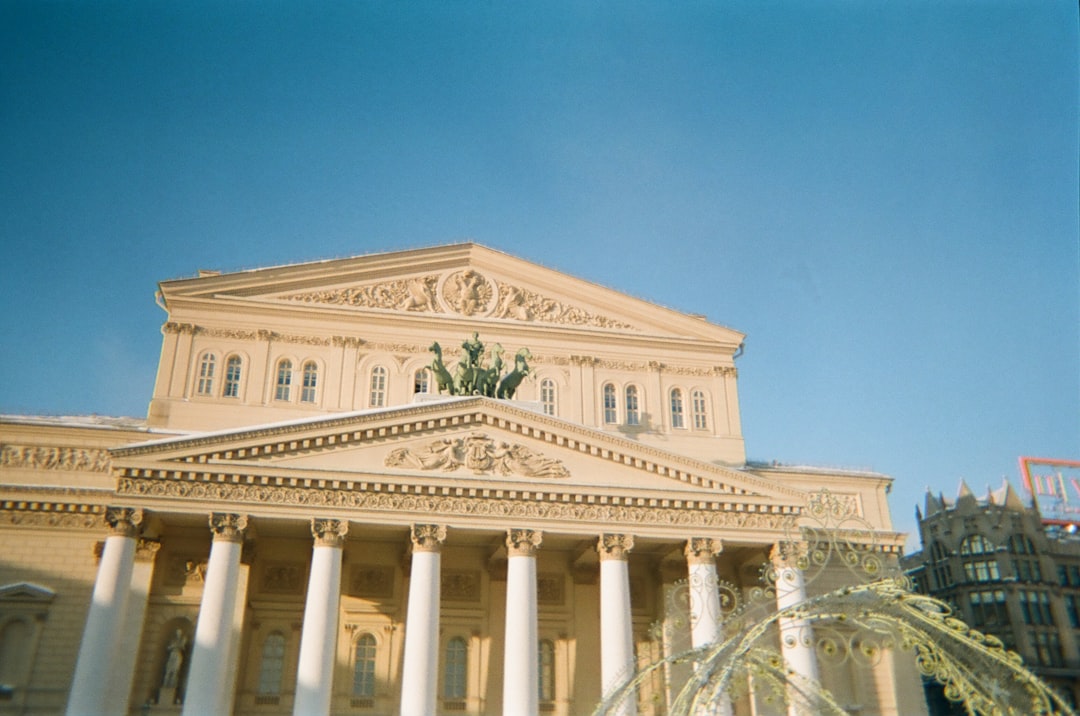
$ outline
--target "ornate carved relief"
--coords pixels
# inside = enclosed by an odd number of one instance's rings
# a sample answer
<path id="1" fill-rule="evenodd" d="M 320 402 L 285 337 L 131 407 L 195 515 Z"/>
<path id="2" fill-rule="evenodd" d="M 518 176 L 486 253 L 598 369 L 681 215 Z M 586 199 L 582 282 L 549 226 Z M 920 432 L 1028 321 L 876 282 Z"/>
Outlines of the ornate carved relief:
<path id="1" fill-rule="evenodd" d="M 197 584 L 201 585 L 204 581 L 207 567 L 207 560 L 204 556 L 186 555 L 172 555 L 169 559 L 166 567 L 163 571 L 162 579 L 164 584 L 168 586 L 180 587 Z"/>
<path id="2" fill-rule="evenodd" d="M 553 606 L 562 606 L 565 602 L 565 581 L 564 576 L 560 573 L 539 573 L 537 576 L 537 598 L 538 604 Z"/>
<path id="3" fill-rule="evenodd" d="M 223 502 L 317 506 L 362 510 L 485 517 L 505 519 L 569 520 L 596 523 L 642 523 L 663 526 L 698 527 L 722 527 L 781 530 L 795 514 L 772 512 L 763 506 L 760 511 L 724 510 L 721 503 L 707 503 L 700 509 L 696 501 L 651 507 L 617 504 L 570 503 L 537 498 L 526 499 L 515 496 L 494 497 L 460 497 L 394 493 L 313 487 L 229 484 L 145 478 L 119 478 L 117 494 Z"/>
<path id="4" fill-rule="evenodd" d="M 393 567 L 386 566 L 354 565 L 351 570 L 348 585 L 348 593 L 353 596 L 359 597 L 388 599 L 393 597 L 394 591 L 395 571 Z"/>
<path id="5" fill-rule="evenodd" d="M 440 595 L 443 600 L 449 601 L 478 602 L 480 598 L 481 575 L 479 571 L 443 570 L 441 577 Z"/>
<path id="6" fill-rule="evenodd" d="M 6 444 L 0 452 L 0 467 L 51 470 L 83 470 L 97 472 L 108 472 L 110 468 L 110 456 L 107 450 L 67 447 L 34 446 Z"/>
<path id="7" fill-rule="evenodd" d="M 570 473 L 559 460 L 546 457 L 520 444 L 498 443 L 483 433 L 474 433 L 465 438 L 444 438 L 416 448 L 397 448 L 386 457 L 384 463 L 388 467 L 401 467 L 425 470 L 453 471 L 463 466 L 476 474 L 518 475 L 537 478 L 559 478 L 568 477 Z"/>
<path id="8" fill-rule="evenodd" d="M 260 583 L 260 590 L 265 593 L 273 594 L 294 595 L 303 593 L 304 581 L 304 568 L 302 564 L 294 563 L 267 563 L 263 568 Z"/>
<path id="9" fill-rule="evenodd" d="M 334 289 L 296 294 L 283 297 L 291 301 L 430 313 L 449 313 L 467 316 L 487 316 L 522 321 L 628 330 L 636 330 L 633 326 L 611 318 L 593 313 L 520 287 L 500 283 L 471 268 L 440 275 L 433 274 L 363 286 Z"/>

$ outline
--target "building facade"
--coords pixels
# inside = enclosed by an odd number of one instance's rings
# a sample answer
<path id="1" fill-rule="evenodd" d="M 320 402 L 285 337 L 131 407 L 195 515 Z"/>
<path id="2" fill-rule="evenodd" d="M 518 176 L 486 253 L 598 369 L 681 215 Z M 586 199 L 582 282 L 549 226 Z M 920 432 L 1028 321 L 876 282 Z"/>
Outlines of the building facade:
<path id="1" fill-rule="evenodd" d="M 672 652 L 656 625 L 677 622 L 670 594 L 694 573 L 750 590 L 812 493 L 825 487 L 872 525 L 876 542 L 895 559 L 904 539 L 889 522 L 886 475 L 747 464 L 740 422 L 735 361 L 744 335 L 476 245 L 462 244 L 227 274 L 208 273 L 160 284 L 159 303 L 167 313 L 158 373 L 146 420 L 5 416 L 0 421 L 0 685 L 0 713 L 355 714 L 587 714 L 641 664 Z M 851 664 L 821 671 L 824 684 L 860 714 L 912 713 L 898 705 L 918 680 L 907 656 L 869 666 Z M 670 675 L 642 685 L 622 713 L 663 714 L 673 686 Z M 738 716 L 783 712 L 749 691 L 724 707 Z M 722 613 L 692 614 L 694 645 L 721 629 Z"/>
<path id="2" fill-rule="evenodd" d="M 924 508 L 916 510 L 923 550 L 903 559 L 918 591 L 947 602 L 963 621 L 980 631 L 998 638 L 1007 648 L 1019 654 L 1027 666 L 1074 706 L 1080 702 L 1080 541 L 1073 532 L 1045 525 L 1037 508 L 1026 504 L 1007 481 L 1001 489 L 979 498 L 963 483 L 955 501 L 927 493 Z M 932 713 L 962 712 L 942 697 L 938 686 L 927 689 Z"/>

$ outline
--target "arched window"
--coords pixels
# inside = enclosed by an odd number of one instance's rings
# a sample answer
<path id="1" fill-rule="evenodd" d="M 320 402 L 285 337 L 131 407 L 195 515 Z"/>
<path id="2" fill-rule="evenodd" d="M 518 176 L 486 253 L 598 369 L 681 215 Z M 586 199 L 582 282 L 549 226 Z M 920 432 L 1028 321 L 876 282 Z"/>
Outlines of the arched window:
<path id="1" fill-rule="evenodd" d="M 613 424 L 618 423 L 616 390 L 613 384 L 609 383 L 603 386 L 603 415 L 604 423 L 609 424 Z"/>
<path id="2" fill-rule="evenodd" d="M 210 353 L 206 353 L 202 357 L 200 364 L 196 391 L 198 395 L 209 396 L 213 396 L 213 387 L 216 365 L 216 358 L 214 354 Z"/>
<path id="3" fill-rule="evenodd" d="M 544 414 L 549 415 L 556 415 L 556 387 L 553 380 L 547 378 L 541 381 L 540 388 L 540 398 Z"/>
<path id="4" fill-rule="evenodd" d="M 292 362 L 286 358 L 278 362 L 275 395 L 275 400 L 280 401 L 289 401 L 290 397 L 290 390 L 292 378 Z"/>
<path id="5" fill-rule="evenodd" d="M 553 702 L 555 698 L 555 651 L 553 642 L 547 639 L 539 641 L 538 662 L 538 697 L 540 702 Z"/>
<path id="6" fill-rule="evenodd" d="M 31 646 L 30 642 L 32 634 L 31 626 L 22 619 L 17 618 L 8 622 L 0 631 L 0 684 L 12 687 L 21 686 L 26 670 L 24 666 L 27 652 Z"/>
<path id="7" fill-rule="evenodd" d="M 707 405 L 705 395 L 701 390 L 695 390 L 692 394 L 692 408 L 693 426 L 695 430 L 708 430 L 707 413 Z"/>
<path id="8" fill-rule="evenodd" d="M 304 363 L 302 370 L 302 385 L 300 401 L 306 403 L 317 403 L 318 367 L 314 361 L 308 361 Z"/>
<path id="9" fill-rule="evenodd" d="M 461 637 L 454 637 L 447 642 L 445 654 L 443 696 L 444 700 L 461 700 L 466 698 L 467 674 L 467 645 L 465 639 Z"/>
<path id="10" fill-rule="evenodd" d="M 429 391 L 429 372 L 425 367 L 416 371 L 414 375 L 414 381 L 413 394 L 427 394 Z"/>
<path id="11" fill-rule="evenodd" d="M 262 650 L 257 695 L 264 703 L 268 702 L 266 697 L 275 697 L 280 696 L 284 666 L 286 640 L 284 634 L 276 631 L 269 634 L 264 641 Z"/>
<path id="12" fill-rule="evenodd" d="M 376 639 L 370 634 L 364 634 L 357 640 L 354 651 L 354 668 L 352 694 L 354 698 L 373 698 L 375 694 L 375 679 Z"/>
<path id="13" fill-rule="evenodd" d="M 640 413 L 638 387 L 631 385 L 625 389 L 626 424 L 634 426 L 640 425 Z"/>
<path id="14" fill-rule="evenodd" d="M 682 390 L 678 388 L 671 389 L 670 398 L 671 424 L 672 428 L 685 428 L 683 397 Z"/>
<path id="15" fill-rule="evenodd" d="M 222 397 L 228 397 L 235 398 L 239 396 L 242 362 L 240 356 L 232 355 L 227 360 Z"/>
<path id="16" fill-rule="evenodd" d="M 385 368 L 381 366 L 375 366 L 371 374 L 369 407 L 384 407 L 386 399 L 387 372 Z"/>

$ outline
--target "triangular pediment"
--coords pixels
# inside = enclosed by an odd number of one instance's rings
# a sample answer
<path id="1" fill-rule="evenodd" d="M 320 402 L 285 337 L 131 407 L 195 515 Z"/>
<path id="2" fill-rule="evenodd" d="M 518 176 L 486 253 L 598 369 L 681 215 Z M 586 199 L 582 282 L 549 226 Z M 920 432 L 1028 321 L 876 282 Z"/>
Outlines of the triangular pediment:
<path id="1" fill-rule="evenodd" d="M 691 338 L 738 346 L 743 335 L 695 316 L 668 309 L 477 244 L 467 243 L 454 245 L 200 277 L 161 283 L 162 294 L 170 307 L 186 300 L 212 300 L 274 307 L 280 310 L 315 310 L 345 315 L 360 313 L 367 315 L 391 314 L 409 318 L 442 320 L 595 331 L 632 335 Z"/>
<path id="2" fill-rule="evenodd" d="M 787 511 L 803 505 L 806 494 L 754 474 L 669 453 L 630 439 L 547 416 L 512 402 L 478 397 L 449 399 L 412 405 L 173 438 L 112 450 L 113 464 L 122 476 L 186 479 L 185 474 L 204 474 L 209 480 L 241 482 L 257 479 L 263 484 L 347 485 L 410 485 L 455 492 L 462 490 L 558 491 L 563 494 L 641 500 L 713 501 L 744 508 Z"/>

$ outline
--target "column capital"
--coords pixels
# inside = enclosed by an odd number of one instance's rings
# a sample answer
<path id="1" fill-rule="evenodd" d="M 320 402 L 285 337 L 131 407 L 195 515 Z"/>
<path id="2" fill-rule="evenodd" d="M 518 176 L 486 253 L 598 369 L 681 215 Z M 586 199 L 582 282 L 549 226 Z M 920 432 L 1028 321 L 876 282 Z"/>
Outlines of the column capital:
<path id="1" fill-rule="evenodd" d="M 110 534 L 133 538 L 137 536 L 139 529 L 144 517 L 143 509 L 111 506 L 106 508 L 105 519 L 110 528 Z"/>
<path id="2" fill-rule="evenodd" d="M 711 538 L 695 537 L 691 537 L 687 542 L 684 548 L 684 553 L 686 557 L 688 564 L 708 564 L 714 562 L 716 556 L 717 556 L 723 551 L 723 545 L 721 540 Z"/>
<path id="3" fill-rule="evenodd" d="M 412 544 L 412 551 L 417 552 L 441 552 L 441 547 L 447 536 L 447 529 L 445 525 L 427 524 L 412 524 L 410 531 L 410 537 Z"/>
<path id="4" fill-rule="evenodd" d="M 247 515 L 232 513 L 215 513 L 209 515 L 209 525 L 212 532 L 214 541 L 222 541 L 238 543 L 242 543 L 244 538 L 244 531 L 249 523 Z"/>
<path id="5" fill-rule="evenodd" d="M 315 546 L 342 547 L 350 525 L 347 520 L 320 518 L 311 518 L 311 530 L 315 542 Z"/>
<path id="6" fill-rule="evenodd" d="M 135 559 L 137 562 L 152 563 L 161 547 L 161 543 L 155 540 L 139 539 L 136 546 L 136 550 Z"/>
<path id="7" fill-rule="evenodd" d="M 599 537 L 597 547 L 599 557 L 601 561 L 610 560 L 628 560 L 630 552 L 634 545 L 634 540 L 633 535 L 629 534 L 609 533 L 604 533 Z"/>
<path id="8" fill-rule="evenodd" d="M 509 557 L 522 556 L 533 557 L 540 546 L 542 542 L 542 531 L 533 529 L 511 528 L 507 530 L 506 545 Z"/>
<path id="9" fill-rule="evenodd" d="M 774 544 L 770 552 L 770 560 L 775 568 L 780 569 L 787 568 L 804 569 L 808 566 L 807 559 L 809 551 L 809 545 L 805 542 L 793 542 L 783 542 Z"/>

